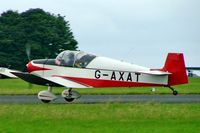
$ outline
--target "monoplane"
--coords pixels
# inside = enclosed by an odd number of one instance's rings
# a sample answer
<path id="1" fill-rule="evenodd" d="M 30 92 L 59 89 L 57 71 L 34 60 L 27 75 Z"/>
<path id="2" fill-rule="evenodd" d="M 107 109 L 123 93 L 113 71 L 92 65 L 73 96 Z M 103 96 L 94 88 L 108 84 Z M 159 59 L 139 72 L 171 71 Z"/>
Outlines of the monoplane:
<path id="1" fill-rule="evenodd" d="M 166 61 L 163 67 L 159 69 L 153 69 L 113 59 L 105 57 L 99 56 L 81 51 L 71 51 L 67 50 L 62 52 L 54 59 L 46 59 L 32 60 L 27 64 L 27 68 L 28 72 L 12 72 L 17 76 L 22 79 L 28 82 L 40 85 L 44 85 L 48 86 L 48 90 L 40 91 L 38 94 L 38 98 L 43 101 L 47 103 L 57 98 L 52 91 L 52 87 L 61 86 L 67 88 L 62 92 L 62 96 L 66 101 L 70 102 L 82 96 L 76 91 L 72 88 L 88 88 L 125 87 L 153 86 L 162 86 L 167 87 L 171 89 L 174 95 L 176 95 L 179 93 L 171 86 L 188 83 L 188 79 L 186 74 L 186 70 L 184 61 L 184 57 L 182 53 L 169 53 L 167 57 Z"/>

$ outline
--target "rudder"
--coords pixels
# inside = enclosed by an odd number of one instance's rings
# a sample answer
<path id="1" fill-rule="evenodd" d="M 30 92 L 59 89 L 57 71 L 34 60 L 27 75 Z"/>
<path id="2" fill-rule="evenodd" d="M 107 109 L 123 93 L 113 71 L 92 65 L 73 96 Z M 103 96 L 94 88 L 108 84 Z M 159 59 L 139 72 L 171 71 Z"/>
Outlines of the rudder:
<path id="1" fill-rule="evenodd" d="M 187 77 L 185 65 L 183 53 L 168 53 L 168 54 L 164 67 L 160 70 L 164 71 L 172 73 L 172 74 L 169 75 L 168 80 L 168 86 L 178 85 L 180 84 L 184 84 L 188 83 L 188 77 Z"/>

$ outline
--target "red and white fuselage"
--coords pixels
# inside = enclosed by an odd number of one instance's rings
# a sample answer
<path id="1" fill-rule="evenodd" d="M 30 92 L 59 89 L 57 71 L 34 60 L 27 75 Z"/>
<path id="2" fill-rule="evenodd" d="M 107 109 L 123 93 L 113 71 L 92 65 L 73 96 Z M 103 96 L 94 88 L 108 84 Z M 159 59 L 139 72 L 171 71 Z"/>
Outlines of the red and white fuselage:
<path id="1" fill-rule="evenodd" d="M 183 57 L 183 54 L 179 53 L 169 53 L 164 67 L 160 69 L 155 70 L 148 68 L 109 58 L 97 56 L 85 53 L 81 51 L 65 51 L 59 54 L 55 60 L 51 59 L 52 60 L 34 60 L 28 63 L 27 66 L 29 73 L 42 78 L 51 82 L 70 88 L 91 88 L 96 87 L 94 88 L 111 87 L 122 87 L 145 86 L 168 86 L 187 83 L 188 82 L 186 74 L 185 65 Z"/>

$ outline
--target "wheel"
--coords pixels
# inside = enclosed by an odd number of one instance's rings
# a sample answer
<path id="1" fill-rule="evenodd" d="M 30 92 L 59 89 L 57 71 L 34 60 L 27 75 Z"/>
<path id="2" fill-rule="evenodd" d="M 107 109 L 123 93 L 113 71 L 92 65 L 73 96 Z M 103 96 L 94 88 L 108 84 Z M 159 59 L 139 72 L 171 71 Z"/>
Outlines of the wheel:
<path id="1" fill-rule="evenodd" d="M 62 95 L 62 96 L 67 102 L 71 102 L 75 100 L 76 99 L 80 98 L 82 96 L 76 91 L 74 91 L 70 89 L 68 90 L 64 90 L 61 95 Z"/>
<path id="2" fill-rule="evenodd" d="M 44 103 L 48 103 L 52 100 L 46 100 L 42 99 L 40 100 Z"/>
<path id="3" fill-rule="evenodd" d="M 177 95 L 178 93 L 178 91 L 173 91 L 173 95 Z"/>
<path id="4" fill-rule="evenodd" d="M 74 99 L 75 98 L 63 98 L 68 102 L 72 102 Z"/>

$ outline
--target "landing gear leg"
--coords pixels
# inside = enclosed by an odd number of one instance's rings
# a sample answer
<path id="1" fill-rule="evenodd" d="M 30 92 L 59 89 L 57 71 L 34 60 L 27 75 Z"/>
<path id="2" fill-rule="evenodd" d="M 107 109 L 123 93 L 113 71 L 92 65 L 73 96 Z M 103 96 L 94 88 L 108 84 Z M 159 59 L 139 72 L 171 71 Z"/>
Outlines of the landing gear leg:
<path id="1" fill-rule="evenodd" d="M 52 92 L 52 87 L 50 86 L 48 86 L 48 91 L 51 92 Z"/>
<path id="2" fill-rule="evenodd" d="M 171 86 L 167 86 L 173 91 L 173 95 L 178 95 L 178 91 L 177 91 L 173 88 Z"/>

